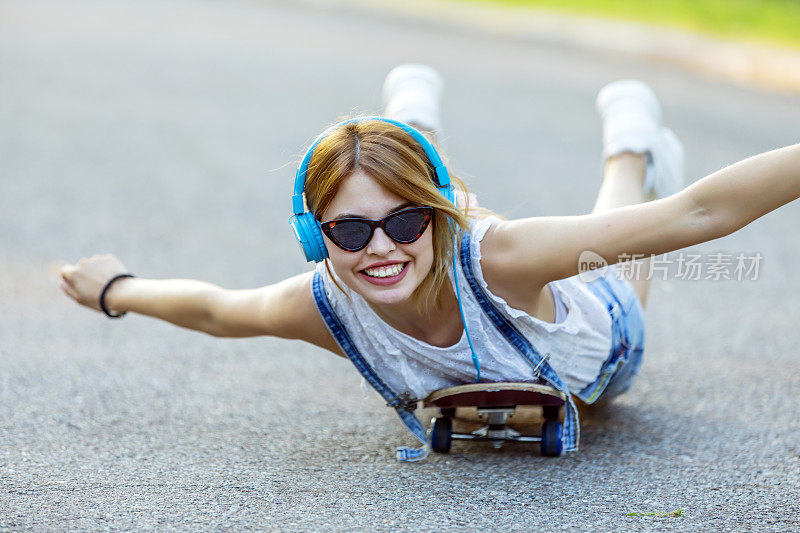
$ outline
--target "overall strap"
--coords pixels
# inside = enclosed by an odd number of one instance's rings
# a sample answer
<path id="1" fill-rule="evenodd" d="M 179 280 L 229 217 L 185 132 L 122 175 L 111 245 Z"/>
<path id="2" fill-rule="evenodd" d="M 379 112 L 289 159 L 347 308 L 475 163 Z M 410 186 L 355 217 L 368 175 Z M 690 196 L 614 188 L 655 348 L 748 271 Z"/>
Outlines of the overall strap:
<path id="1" fill-rule="evenodd" d="M 505 316 L 495 308 L 480 286 L 475 277 L 470 257 L 470 234 L 466 231 L 461 239 L 460 256 L 461 264 L 468 284 L 481 308 L 496 328 L 513 347 L 529 361 L 537 374 L 553 387 L 564 393 L 567 399 L 568 407 L 565 411 L 565 420 L 562 438 L 563 448 L 565 452 L 577 450 L 579 441 L 579 421 L 577 409 L 568 389 L 552 368 L 547 361 L 547 356 L 543 357 L 534 347 Z"/>
<path id="2" fill-rule="evenodd" d="M 338 344 L 356 368 L 373 388 L 387 401 L 387 406 L 394 407 L 398 415 L 407 428 L 423 445 L 421 448 L 397 447 L 397 460 L 404 462 L 417 461 L 423 459 L 429 454 L 427 437 L 423 424 L 412 414 L 417 403 L 402 395 L 396 394 L 379 378 L 375 372 L 363 358 L 347 332 L 344 326 L 336 315 L 326 295 L 323 282 L 319 273 L 315 273 L 312 285 L 312 292 L 316 306 L 326 326 Z"/>

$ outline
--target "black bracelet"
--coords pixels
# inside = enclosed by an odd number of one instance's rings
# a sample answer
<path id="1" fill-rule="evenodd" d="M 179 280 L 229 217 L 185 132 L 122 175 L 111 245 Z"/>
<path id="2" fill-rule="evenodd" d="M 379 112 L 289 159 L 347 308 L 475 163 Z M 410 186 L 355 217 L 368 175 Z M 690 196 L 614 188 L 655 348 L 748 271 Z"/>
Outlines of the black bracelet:
<path id="1" fill-rule="evenodd" d="M 114 314 L 110 313 L 106 306 L 104 301 L 106 293 L 112 284 L 118 279 L 127 277 L 131 278 L 136 277 L 130 273 L 123 273 L 125 274 L 120 274 L 113 277 L 106 283 L 100 294 L 99 299 L 99 304 L 104 313 L 110 318 L 119 318 L 127 314 L 125 312 L 118 314 Z"/>

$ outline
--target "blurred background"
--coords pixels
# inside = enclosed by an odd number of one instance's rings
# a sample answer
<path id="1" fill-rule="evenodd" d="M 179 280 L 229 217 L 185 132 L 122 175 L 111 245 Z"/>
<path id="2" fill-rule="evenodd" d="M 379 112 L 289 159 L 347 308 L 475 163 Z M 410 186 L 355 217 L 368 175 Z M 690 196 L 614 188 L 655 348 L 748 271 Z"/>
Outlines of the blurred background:
<path id="1" fill-rule="evenodd" d="M 800 36 L 796 30 L 800 20 L 800 4 L 791 0 L 696 0 L 652 0 L 644 2 L 632 0 L 482 0 L 484 4 L 545 10 L 583 15 L 592 15 L 608 19 L 638 22 L 696 32 L 702 34 L 739 41 L 745 41 L 762 44 L 771 43 L 796 49 L 800 48 Z"/>
<path id="2" fill-rule="evenodd" d="M 800 488 L 798 319 L 798 205 L 787 205 L 731 236 L 693 248 L 696 252 L 761 253 L 764 257 L 759 281 L 654 282 L 648 313 L 648 352 L 636 390 L 605 410 L 584 413 L 581 452 L 552 462 L 522 447 L 463 447 L 415 466 L 396 464 L 393 449 L 412 442 L 394 415 L 372 392 L 364 392 L 350 363 L 300 343 L 271 339 L 215 339 L 137 315 L 114 321 L 72 303 L 57 289 L 56 266 L 95 254 L 114 253 L 139 277 L 202 279 L 232 289 L 270 284 L 307 269 L 286 222 L 295 164 L 311 140 L 330 123 L 352 113 L 379 113 L 382 78 L 398 63 L 429 63 L 445 77 L 444 140 L 450 168 L 467 181 L 484 205 L 508 217 L 584 214 L 592 207 L 602 174 L 600 122 L 593 109 L 596 92 L 613 79 L 635 77 L 650 84 L 663 102 L 664 120 L 685 142 L 690 181 L 756 153 L 799 141 L 798 3 L 786 1 L 540 1 L 424 2 L 232 0 L 0 0 L 0 530 L 277 528 L 286 529 L 553 528 L 616 528 L 627 513 L 684 510 L 683 526 L 737 528 L 752 524 L 783 531 L 797 527 L 797 492 Z"/>

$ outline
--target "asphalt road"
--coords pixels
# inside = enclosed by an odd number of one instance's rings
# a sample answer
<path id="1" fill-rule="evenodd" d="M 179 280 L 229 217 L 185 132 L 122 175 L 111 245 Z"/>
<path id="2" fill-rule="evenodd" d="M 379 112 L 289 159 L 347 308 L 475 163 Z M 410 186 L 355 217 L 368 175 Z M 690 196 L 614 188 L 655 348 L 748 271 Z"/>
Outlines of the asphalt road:
<path id="1" fill-rule="evenodd" d="M 669 530 L 697 529 L 786 531 L 800 527 L 800 365 L 799 204 L 786 206 L 729 237 L 684 251 L 705 256 L 713 252 L 763 254 L 758 280 L 655 281 L 648 312 L 648 349 L 636 390 L 607 408 L 584 411 L 581 451 L 556 460 L 542 458 L 523 446 L 492 447 L 455 443 L 453 453 L 416 464 L 396 463 L 393 448 L 414 442 L 374 392 L 360 390 L 360 378 L 348 362 L 299 343 L 270 339 L 220 340 L 132 314 L 114 322 L 72 303 L 59 292 L 52 270 L 55 262 L 112 251 L 141 277 L 202 279 L 235 289 L 269 284 L 306 269 L 286 223 L 293 167 L 308 142 L 326 125 L 351 112 L 378 112 L 381 79 L 397 62 L 424 61 L 440 69 L 447 83 L 444 115 L 451 168 L 470 182 L 483 204 L 509 217 L 584 213 L 590 209 L 600 182 L 600 125 L 592 106 L 597 89 L 612 79 L 637 76 L 651 84 L 662 98 L 666 122 L 684 139 L 692 179 L 755 153 L 800 140 L 800 99 L 741 90 L 672 69 L 578 50 L 555 49 L 428 24 L 422 26 L 344 10 L 268 1 L 83 1 L 1 0 L 0 5 L 0 530 L 424 529 Z M 628 513 L 680 510 L 683 517 L 627 517 Z"/>

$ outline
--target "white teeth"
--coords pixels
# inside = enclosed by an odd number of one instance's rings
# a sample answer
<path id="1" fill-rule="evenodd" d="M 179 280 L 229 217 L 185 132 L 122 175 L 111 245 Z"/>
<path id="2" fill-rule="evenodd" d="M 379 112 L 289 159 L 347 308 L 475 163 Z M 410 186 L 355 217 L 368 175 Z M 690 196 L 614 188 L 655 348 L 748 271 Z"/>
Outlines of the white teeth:
<path id="1" fill-rule="evenodd" d="M 366 274 L 372 277 L 376 277 L 381 278 L 395 276 L 399 274 L 402 270 L 405 264 L 395 264 L 392 265 L 374 268 L 370 268 L 363 270 Z"/>

